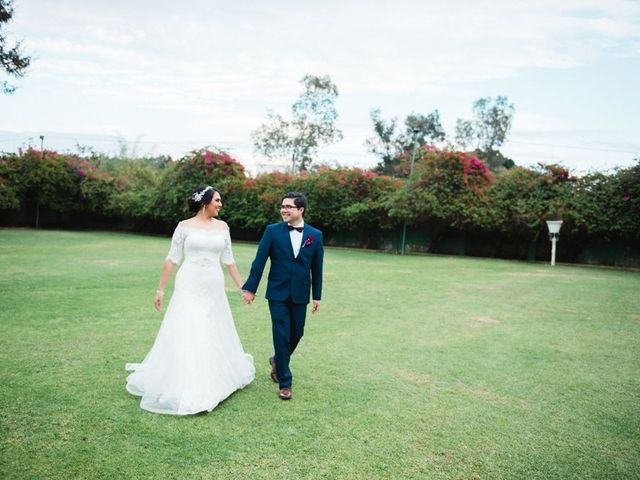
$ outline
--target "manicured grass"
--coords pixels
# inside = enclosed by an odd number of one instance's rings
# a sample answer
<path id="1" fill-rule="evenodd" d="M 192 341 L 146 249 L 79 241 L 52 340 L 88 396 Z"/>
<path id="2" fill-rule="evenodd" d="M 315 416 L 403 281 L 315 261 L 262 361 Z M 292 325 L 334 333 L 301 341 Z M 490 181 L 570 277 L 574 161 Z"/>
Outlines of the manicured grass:
<path id="1" fill-rule="evenodd" d="M 257 378 L 251 385 L 229 398 L 211 413 L 188 417 L 161 416 L 140 410 L 136 397 L 126 394 L 124 363 L 141 360 L 153 341 L 162 317 L 152 310 L 153 295 L 169 240 L 164 238 L 125 234 L 1 229 L 0 238 L 1 479 L 49 478 L 248 478 L 257 479 L 326 478 L 533 479 L 640 478 L 640 272 L 455 257 L 402 257 L 369 252 L 326 249 L 325 290 L 321 313 L 308 318 L 305 336 L 293 359 L 294 397 L 289 403 L 278 400 L 266 360 L 271 350 L 270 324 L 263 284 L 254 305 L 244 306 L 228 281 L 231 304 L 244 348 L 256 358 Z M 246 275 L 256 245 L 236 243 L 234 251 L 241 272 Z"/>

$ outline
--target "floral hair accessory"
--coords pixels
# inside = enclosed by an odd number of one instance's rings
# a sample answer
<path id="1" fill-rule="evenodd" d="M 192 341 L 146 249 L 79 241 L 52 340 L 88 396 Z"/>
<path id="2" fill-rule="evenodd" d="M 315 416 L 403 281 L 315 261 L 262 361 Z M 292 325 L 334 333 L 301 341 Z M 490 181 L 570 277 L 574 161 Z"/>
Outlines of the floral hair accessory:
<path id="1" fill-rule="evenodd" d="M 199 192 L 197 192 L 192 195 L 192 199 L 197 202 L 201 201 L 206 192 L 210 190 L 213 190 L 213 187 L 209 186 L 208 186 Z"/>

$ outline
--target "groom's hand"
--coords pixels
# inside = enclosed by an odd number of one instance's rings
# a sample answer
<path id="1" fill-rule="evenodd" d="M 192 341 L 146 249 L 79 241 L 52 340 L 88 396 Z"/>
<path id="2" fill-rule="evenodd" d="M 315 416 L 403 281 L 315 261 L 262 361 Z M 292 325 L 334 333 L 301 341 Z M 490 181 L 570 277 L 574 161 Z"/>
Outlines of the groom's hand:
<path id="1" fill-rule="evenodd" d="M 312 314 L 313 314 L 317 313 L 320 307 L 320 300 L 313 300 L 312 307 Z"/>
<path id="2" fill-rule="evenodd" d="M 251 292 L 244 290 L 242 292 L 242 297 L 245 304 L 251 304 L 255 299 L 255 294 Z"/>

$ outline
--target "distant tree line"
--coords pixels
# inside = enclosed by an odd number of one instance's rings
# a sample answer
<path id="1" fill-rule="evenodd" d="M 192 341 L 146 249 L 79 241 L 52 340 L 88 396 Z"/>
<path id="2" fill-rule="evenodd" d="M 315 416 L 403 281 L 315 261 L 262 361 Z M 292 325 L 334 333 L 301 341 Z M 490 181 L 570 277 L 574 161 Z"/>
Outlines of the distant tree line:
<path id="1" fill-rule="evenodd" d="M 454 136 L 448 137 L 441 123 L 440 114 L 437 109 L 427 114 L 411 113 L 404 120 L 403 127 L 399 127 L 397 118 L 385 120 L 378 108 L 371 111 L 373 134 L 366 142 L 367 149 L 380 159 L 375 172 L 392 176 L 405 176 L 409 173 L 398 167 L 413 150 L 427 145 L 452 150 L 473 151 L 474 155 L 483 160 L 491 170 L 495 172 L 513 167 L 516 162 L 503 156 L 499 149 L 506 141 L 510 130 L 515 108 L 504 95 L 494 99 L 484 96 L 473 103 L 473 119 L 457 119 Z M 338 97 L 338 89 L 329 76 L 305 75 L 300 82 L 304 89 L 292 106 L 290 120 L 270 110 L 267 114 L 267 121 L 252 132 L 255 151 L 270 161 L 284 166 L 291 174 L 309 170 L 321 147 L 330 145 L 343 139 L 342 131 L 337 127 L 338 114 L 335 104 Z"/>

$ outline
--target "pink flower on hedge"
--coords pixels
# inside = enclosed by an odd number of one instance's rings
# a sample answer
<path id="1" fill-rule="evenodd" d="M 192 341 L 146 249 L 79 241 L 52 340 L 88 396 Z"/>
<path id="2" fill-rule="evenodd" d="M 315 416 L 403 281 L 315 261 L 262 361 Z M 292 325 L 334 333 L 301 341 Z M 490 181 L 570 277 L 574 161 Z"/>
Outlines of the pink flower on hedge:
<path id="1" fill-rule="evenodd" d="M 471 159 L 470 163 L 472 168 L 479 169 L 483 169 L 484 167 L 484 165 L 481 161 L 474 157 L 474 158 Z"/>
<path id="2" fill-rule="evenodd" d="M 82 177 L 85 176 L 85 170 L 81 168 L 78 168 L 77 170 L 77 174 Z"/>
<path id="3" fill-rule="evenodd" d="M 632 197 L 630 194 L 627 194 L 623 196 L 623 200 L 626 202 L 630 201 Z"/>
<path id="4" fill-rule="evenodd" d="M 215 160 L 213 155 L 211 151 L 205 150 L 202 154 L 203 157 L 205 161 L 208 165 L 212 164 Z"/>

